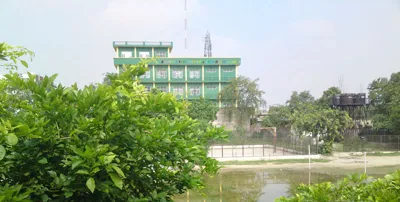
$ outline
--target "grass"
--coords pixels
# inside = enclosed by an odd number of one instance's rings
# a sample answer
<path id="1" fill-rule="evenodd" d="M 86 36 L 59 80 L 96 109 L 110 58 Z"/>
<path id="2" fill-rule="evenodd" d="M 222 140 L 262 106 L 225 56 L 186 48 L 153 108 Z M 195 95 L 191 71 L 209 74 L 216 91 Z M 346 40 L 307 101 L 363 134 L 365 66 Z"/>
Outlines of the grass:
<path id="1" fill-rule="evenodd" d="M 367 156 L 400 156 L 400 152 L 390 152 L 386 153 L 380 152 L 370 152 L 372 153 L 367 153 Z"/>
<path id="2" fill-rule="evenodd" d="M 269 163 L 276 164 L 280 164 L 299 163 L 307 163 L 310 161 L 307 159 L 283 159 L 279 160 L 270 160 L 248 161 L 235 161 L 219 162 L 219 165 L 260 165 Z M 324 159 L 311 159 L 311 162 L 315 162 L 324 163 L 331 161 L 332 160 Z"/>

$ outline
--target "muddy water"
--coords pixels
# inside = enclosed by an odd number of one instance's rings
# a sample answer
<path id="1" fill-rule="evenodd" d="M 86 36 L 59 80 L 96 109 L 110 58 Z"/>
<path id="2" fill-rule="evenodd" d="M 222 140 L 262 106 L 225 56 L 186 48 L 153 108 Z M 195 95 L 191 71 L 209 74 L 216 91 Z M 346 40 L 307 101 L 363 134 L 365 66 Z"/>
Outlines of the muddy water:
<path id="1" fill-rule="evenodd" d="M 284 169 L 245 170 L 222 171 L 216 176 L 206 178 L 205 188 L 201 191 L 205 194 L 205 196 L 195 191 L 190 191 L 188 193 L 175 197 L 174 201 L 181 202 L 221 202 L 219 201 L 228 202 L 265 202 L 272 201 L 281 196 L 290 196 L 295 188 L 301 183 L 308 184 L 310 180 L 313 183 L 317 183 L 325 181 L 335 182 L 345 177 L 349 174 L 358 173 L 362 173 L 364 169 L 349 169 L 345 170 L 335 168 L 337 169 L 320 169 L 309 173 L 308 170 Z M 400 168 L 400 164 L 399 166 L 381 167 L 370 168 L 367 172 L 373 176 L 380 177 L 387 173 L 390 173 Z"/>

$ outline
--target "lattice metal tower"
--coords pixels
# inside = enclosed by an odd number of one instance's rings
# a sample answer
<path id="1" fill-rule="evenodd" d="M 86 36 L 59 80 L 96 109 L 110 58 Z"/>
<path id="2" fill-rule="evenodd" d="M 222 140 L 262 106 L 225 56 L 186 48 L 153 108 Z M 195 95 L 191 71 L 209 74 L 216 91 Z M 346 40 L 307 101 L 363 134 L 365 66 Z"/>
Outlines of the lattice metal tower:
<path id="1" fill-rule="evenodd" d="M 211 42 L 210 33 L 207 31 L 205 38 L 204 53 L 204 57 L 212 57 L 212 46 Z"/>

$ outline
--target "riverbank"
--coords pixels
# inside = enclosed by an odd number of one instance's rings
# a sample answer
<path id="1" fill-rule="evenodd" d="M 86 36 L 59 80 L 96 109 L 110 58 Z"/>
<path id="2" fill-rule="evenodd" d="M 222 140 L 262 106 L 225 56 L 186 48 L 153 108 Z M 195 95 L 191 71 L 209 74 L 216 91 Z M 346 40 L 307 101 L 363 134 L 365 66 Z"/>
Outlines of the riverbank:
<path id="1" fill-rule="evenodd" d="M 364 156 L 359 155 L 341 154 L 336 154 L 332 156 L 324 156 L 320 158 L 327 160 L 323 162 L 316 162 L 316 160 L 311 160 L 311 167 L 313 170 L 318 169 L 334 170 L 337 169 L 364 169 Z M 225 162 L 221 163 L 222 167 L 221 171 L 228 171 L 234 169 L 262 169 L 266 168 L 295 169 L 308 169 L 309 166 L 307 162 L 303 162 L 299 163 L 294 161 L 295 162 L 288 162 L 276 163 L 276 161 L 260 161 L 255 164 L 253 163 L 243 164 L 244 162 L 234 164 L 236 163 L 229 164 L 229 162 Z M 400 168 L 400 156 L 367 156 L 366 160 L 368 160 L 366 164 L 367 168 L 378 167 L 383 167 L 387 166 L 394 167 L 398 166 Z"/>

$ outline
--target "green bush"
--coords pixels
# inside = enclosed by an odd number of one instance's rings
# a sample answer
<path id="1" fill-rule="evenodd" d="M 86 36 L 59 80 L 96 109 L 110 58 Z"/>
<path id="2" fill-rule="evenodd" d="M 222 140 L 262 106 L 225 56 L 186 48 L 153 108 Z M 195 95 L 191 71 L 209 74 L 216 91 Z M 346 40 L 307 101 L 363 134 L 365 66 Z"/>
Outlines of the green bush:
<path id="1" fill-rule="evenodd" d="M 377 201 L 388 202 L 395 202 L 400 201 L 400 169 L 394 173 L 386 176 L 380 179 L 374 179 L 364 174 L 360 175 L 352 175 L 335 184 L 329 182 L 325 182 L 308 186 L 303 184 L 298 187 L 293 197 L 281 197 L 275 200 L 278 202 L 306 202 L 312 201 L 321 202 L 344 201 L 369 201 L 373 202 Z"/>
<path id="2" fill-rule="evenodd" d="M 110 85 L 87 86 L 79 90 L 76 85 L 70 87 L 56 86 L 52 84 L 56 76 L 46 77 L 39 84 L 32 75 L 27 81 L 14 74 L 5 75 L 6 79 L 0 81 L 0 201 L 170 201 L 172 196 L 183 193 L 189 189 L 202 188 L 202 178 L 205 173 L 214 174 L 217 170 L 217 161 L 207 157 L 207 144 L 209 140 L 223 137 L 221 129 L 211 128 L 199 131 L 198 122 L 187 116 L 187 102 L 178 102 L 172 94 L 162 93 L 148 93 L 133 77 L 143 74 L 147 70 L 145 62 L 128 68 L 122 74 L 112 77 Z M 26 95 L 30 99 L 22 100 L 20 95 Z"/>

